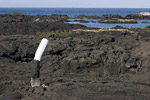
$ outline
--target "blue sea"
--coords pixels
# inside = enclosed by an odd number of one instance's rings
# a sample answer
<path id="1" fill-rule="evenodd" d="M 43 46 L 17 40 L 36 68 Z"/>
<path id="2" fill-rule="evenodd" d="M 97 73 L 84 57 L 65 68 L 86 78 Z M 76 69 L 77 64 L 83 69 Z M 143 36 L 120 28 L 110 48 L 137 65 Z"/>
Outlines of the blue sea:
<path id="1" fill-rule="evenodd" d="M 129 14 L 133 14 L 143 12 L 150 12 L 150 8 L 0 8 L 0 12 L 1 14 L 5 14 L 9 13 L 18 12 L 22 13 L 26 15 L 45 15 L 58 14 L 62 15 L 65 14 L 69 16 L 69 20 L 71 20 L 75 17 L 80 16 L 78 15 L 83 14 L 87 16 L 100 16 L 104 14 L 117 14 L 122 16 L 123 17 L 124 17 Z M 86 23 L 72 22 L 69 23 L 73 24 L 80 24 L 84 25 L 88 27 L 100 28 L 104 28 L 108 29 L 117 26 L 115 25 L 119 25 L 127 28 L 131 27 L 136 28 L 143 28 L 147 26 L 150 26 L 150 23 L 141 23 L 144 22 L 150 22 L 150 20 L 138 20 L 138 23 L 136 24 L 109 24 L 93 23 Z M 95 21 L 95 19 L 91 20 L 90 18 L 90 21 Z"/>

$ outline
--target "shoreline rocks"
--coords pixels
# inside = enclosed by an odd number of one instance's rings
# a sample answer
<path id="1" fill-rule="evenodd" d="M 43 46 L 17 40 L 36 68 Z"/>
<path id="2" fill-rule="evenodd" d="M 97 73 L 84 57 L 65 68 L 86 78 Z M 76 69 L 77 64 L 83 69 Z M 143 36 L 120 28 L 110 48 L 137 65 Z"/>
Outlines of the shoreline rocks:
<path id="1" fill-rule="evenodd" d="M 0 16 L 0 22 L 8 23 L 17 22 L 66 22 L 69 17 L 66 15 L 62 15 L 52 14 L 51 16 L 45 15 L 33 15 L 35 16 L 31 15 L 33 16 L 29 15 L 24 15 L 20 13 L 12 13 L 8 14 L 5 14 Z"/>
<path id="2" fill-rule="evenodd" d="M 103 15 L 99 17 L 100 16 L 92 16 L 80 15 L 72 19 L 100 19 L 104 20 L 117 19 L 129 19 L 142 20 L 150 20 L 150 13 L 148 12 L 143 12 L 139 13 L 126 15 L 127 16 L 123 17 L 117 14 L 103 14 Z"/>

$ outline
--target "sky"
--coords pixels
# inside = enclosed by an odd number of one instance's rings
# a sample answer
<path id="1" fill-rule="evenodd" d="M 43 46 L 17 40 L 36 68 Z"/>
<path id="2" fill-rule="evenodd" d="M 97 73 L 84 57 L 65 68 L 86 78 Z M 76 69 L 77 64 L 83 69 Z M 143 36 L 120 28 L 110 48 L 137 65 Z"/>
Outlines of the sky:
<path id="1" fill-rule="evenodd" d="M 0 0 L 0 7 L 41 7 L 48 8 L 46 7 L 53 8 L 57 7 L 62 8 L 150 8 L 150 0 Z"/>

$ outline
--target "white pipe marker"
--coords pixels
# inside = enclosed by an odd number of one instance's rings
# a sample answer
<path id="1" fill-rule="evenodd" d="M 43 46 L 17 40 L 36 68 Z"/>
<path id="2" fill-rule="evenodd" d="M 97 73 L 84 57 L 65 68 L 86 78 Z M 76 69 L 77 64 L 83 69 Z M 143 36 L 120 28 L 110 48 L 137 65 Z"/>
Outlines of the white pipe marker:
<path id="1" fill-rule="evenodd" d="M 43 53 L 48 43 L 48 40 L 45 38 L 43 38 L 40 43 L 40 45 L 39 45 L 37 50 L 36 51 L 35 55 L 34 60 L 36 60 L 40 61 Z"/>

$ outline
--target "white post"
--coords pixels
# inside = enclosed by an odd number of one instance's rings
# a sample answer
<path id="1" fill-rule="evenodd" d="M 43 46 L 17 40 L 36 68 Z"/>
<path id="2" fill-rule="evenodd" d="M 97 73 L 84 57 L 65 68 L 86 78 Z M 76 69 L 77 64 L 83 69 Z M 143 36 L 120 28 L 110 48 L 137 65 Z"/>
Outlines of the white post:
<path id="1" fill-rule="evenodd" d="M 39 46 L 37 50 L 36 51 L 35 55 L 34 60 L 40 61 L 43 53 L 48 43 L 48 40 L 45 38 L 44 37 L 41 41 Z"/>
<path id="2" fill-rule="evenodd" d="M 40 64 L 41 58 L 46 47 L 48 43 L 48 40 L 45 38 L 43 38 L 40 43 L 40 44 L 37 49 L 35 55 L 33 63 L 34 62 L 35 71 L 34 71 L 32 76 L 31 79 L 31 85 L 32 87 L 39 86 L 40 86 Z"/>

